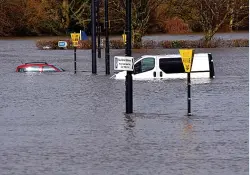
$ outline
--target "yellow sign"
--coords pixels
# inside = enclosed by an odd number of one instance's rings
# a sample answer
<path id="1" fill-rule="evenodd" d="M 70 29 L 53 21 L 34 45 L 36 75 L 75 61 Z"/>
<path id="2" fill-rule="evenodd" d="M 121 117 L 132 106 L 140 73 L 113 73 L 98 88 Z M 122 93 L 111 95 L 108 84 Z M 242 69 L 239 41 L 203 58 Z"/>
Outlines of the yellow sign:
<path id="1" fill-rule="evenodd" d="M 80 39 L 80 33 L 71 33 L 71 39 L 74 47 L 77 47 L 78 46 L 78 42 Z"/>
<path id="2" fill-rule="evenodd" d="M 126 44 L 126 34 L 122 34 L 122 36 L 124 44 Z"/>
<path id="3" fill-rule="evenodd" d="M 192 65 L 194 53 L 194 50 L 192 49 L 180 49 L 179 51 L 181 56 L 183 65 L 185 70 L 185 72 L 191 72 Z"/>
<path id="4" fill-rule="evenodd" d="M 122 35 L 123 41 L 125 45 L 127 40 L 127 34 L 126 36 L 125 31 Z M 134 32 L 132 30 L 132 43 L 134 43 Z"/>

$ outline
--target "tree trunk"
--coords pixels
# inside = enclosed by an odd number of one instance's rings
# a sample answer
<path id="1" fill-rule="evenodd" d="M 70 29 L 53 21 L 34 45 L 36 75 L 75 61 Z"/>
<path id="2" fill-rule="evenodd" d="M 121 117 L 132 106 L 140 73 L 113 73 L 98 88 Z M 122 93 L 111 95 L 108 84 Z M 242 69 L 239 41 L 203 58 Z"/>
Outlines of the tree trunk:
<path id="1" fill-rule="evenodd" d="M 205 36 L 204 37 L 205 41 L 211 41 L 211 40 L 213 36 L 213 31 L 211 30 L 207 30 L 209 31 L 205 32 Z"/>
<path id="2" fill-rule="evenodd" d="M 209 47 L 211 41 L 214 35 L 214 33 L 210 28 L 209 30 L 205 32 L 204 39 L 204 43 L 206 47 Z"/>
<path id="3" fill-rule="evenodd" d="M 133 44 L 134 42 L 134 47 L 136 48 L 140 48 L 142 44 L 142 38 L 143 34 L 139 31 L 138 30 L 134 32 L 133 41 L 134 39 Z"/>
<path id="4" fill-rule="evenodd" d="M 234 1 L 232 1 L 232 6 L 230 8 L 230 15 L 229 19 L 230 17 L 229 22 L 229 31 L 232 32 L 233 31 L 234 19 Z"/>
<path id="5" fill-rule="evenodd" d="M 69 1 L 67 0 L 63 0 L 62 8 L 63 6 L 62 10 L 63 16 L 64 21 L 63 19 L 63 25 L 64 29 L 68 29 L 70 23 L 69 10 Z"/>

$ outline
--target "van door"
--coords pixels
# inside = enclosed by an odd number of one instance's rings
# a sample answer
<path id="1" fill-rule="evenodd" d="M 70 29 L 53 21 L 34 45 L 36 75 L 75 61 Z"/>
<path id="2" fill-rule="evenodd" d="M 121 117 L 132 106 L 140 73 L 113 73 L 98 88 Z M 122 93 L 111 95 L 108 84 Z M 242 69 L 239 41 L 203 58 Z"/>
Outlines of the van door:
<path id="1" fill-rule="evenodd" d="M 151 56 L 147 57 L 144 57 L 138 61 L 134 64 L 134 68 L 133 79 L 149 79 L 156 78 L 156 61 L 155 57 Z"/>

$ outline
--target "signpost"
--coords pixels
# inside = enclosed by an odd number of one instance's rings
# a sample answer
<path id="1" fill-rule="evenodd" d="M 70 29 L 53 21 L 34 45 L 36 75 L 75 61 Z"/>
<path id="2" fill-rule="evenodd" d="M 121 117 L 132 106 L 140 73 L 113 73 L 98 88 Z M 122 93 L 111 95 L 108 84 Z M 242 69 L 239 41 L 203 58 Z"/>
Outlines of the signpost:
<path id="1" fill-rule="evenodd" d="M 92 38 L 91 36 L 92 46 L 92 74 L 96 74 L 97 72 L 96 57 L 96 0 L 92 0 L 91 3 L 91 27 L 92 27 L 91 32 Z"/>
<path id="2" fill-rule="evenodd" d="M 109 4 L 108 0 L 105 0 L 105 43 L 106 41 L 105 46 L 105 63 L 106 71 L 106 75 L 109 75 L 110 73 L 110 60 L 109 45 L 110 45 L 109 42 L 109 25 L 108 20 L 109 22 L 108 13 L 108 2 Z"/>
<path id="3" fill-rule="evenodd" d="M 78 43 L 80 39 L 80 33 L 71 33 L 71 38 L 74 49 L 74 72 L 76 75 L 76 49 L 79 44 Z"/>
<path id="4" fill-rule="evenodd" d="M 192 49 L 181 49 L 179 50 L 183 64 L 185 71 L 187 74 L 187 78 L 188 94 L 188 99 L 187 97 L 188 103 L 188 116 L 191 116 L 191 79 L 190 74 L 192 66 L 194 54 L 194 50 Z"/>

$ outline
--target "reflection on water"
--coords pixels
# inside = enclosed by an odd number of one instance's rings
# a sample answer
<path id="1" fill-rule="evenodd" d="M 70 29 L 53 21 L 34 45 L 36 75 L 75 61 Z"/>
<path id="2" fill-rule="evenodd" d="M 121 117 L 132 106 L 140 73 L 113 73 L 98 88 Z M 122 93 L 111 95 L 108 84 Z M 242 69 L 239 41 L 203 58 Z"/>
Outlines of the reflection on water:
<path id="1" fill-rule="evenodd" d="M 248 174 L 248 83 L 248 48 L 196 49 L 196 52 L 212 52 L 215 64 L 216 78 L 212 80 L 192 79 L 192 116 L 187 116 L 187 103 L 186 80 L 134 81 L 133 85 L 134 103 L 134 114 L 128 115 L 124 114 L 125 108 L 125 86 L 124 81 L 115 80 L 105 75 L 105 58 L 97 59 L 97 69 L 98 75 L 91 75 L 91 50 L 77 50 L 77 67 L 79 71 L 74 76 L 73 55 L 73 50 L 55 50 L 49 51 L 37 50 L 32 40 L 22 40 L 14 41 L 5 40 L 0 42 L 0 54 L 1 58 L 0 71 L 1 84 L 0 99 L 0 175 L 18 174 L 33 175 L 70 175 L 77 174 L 95 175 L 112 174 L 119 175 L 126 174 L 135 175 L 158 174 L 163 175 L 167 174 L 214 175 L 243 175 Z M 16 73 L 15 68 L 22 62 L 38 61 L 40 60 L 65 68 L 66 72 L 54 73 Z M 179 50 L 151 50 L 152 53 L 175 53 Z M 124 50 L 111 50 L 111 56 L 124 54 Z M 113 75 L 113 61 L 111 60 L 111 71 Z"/>

